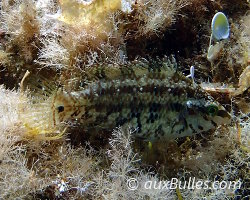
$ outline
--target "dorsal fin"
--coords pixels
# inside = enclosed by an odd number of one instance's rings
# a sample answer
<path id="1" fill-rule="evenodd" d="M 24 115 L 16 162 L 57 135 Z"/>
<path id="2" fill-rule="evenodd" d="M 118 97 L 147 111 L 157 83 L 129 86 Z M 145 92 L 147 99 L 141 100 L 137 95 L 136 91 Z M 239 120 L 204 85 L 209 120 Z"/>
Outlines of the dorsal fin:
<path id="1" fill-rule="evenodd" d="M 154 60 L 145 60 L 147 59 L 136 60 L 127 64 L 117 66 L 115 65 L 98 65 L 85 69 L 85 70 L 82 74 L 82 76 L 85 82 L 91 82 L 104 79 L 105 80 L 109 80 L 120 79 L 120 80 L 128 78 L 139 78 L 146 75 L 151 74 L 161 74 L 165 76 L 169 76 L 173 75 L 176 71 L 176 67 L 177 67 L 176 61 L 172 58 L 171 59 L 167 57 L 161 60 L 160 59 Z"/>

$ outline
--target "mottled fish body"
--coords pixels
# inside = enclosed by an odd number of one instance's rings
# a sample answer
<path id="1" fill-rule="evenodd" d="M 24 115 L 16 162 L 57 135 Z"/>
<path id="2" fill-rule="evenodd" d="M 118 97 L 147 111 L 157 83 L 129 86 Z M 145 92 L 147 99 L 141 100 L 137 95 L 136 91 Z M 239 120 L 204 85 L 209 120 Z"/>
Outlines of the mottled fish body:
<path id="1" fill-rule="evenodd" d="M 85 75 L 96 79 L 88 83 L 80 89 L 73 91 L 67 90 L 62 88 L 58 90 L 54 97 L 52 106 L 53 112 L 53 120 L 55 125 L 67 121 L 80 123 L 86 131 L 95 129 L 95 131 L 110 131 L 118 126 L 128 126 L 136 128 L 133 136 L 151 141 L 158 140 L 162 138 L 174 138 L 192 135 L 214 129 L 219 125 L 230 123 L 230 116 L 225 109 L 203 90 L 189 79 L 169 67 L 164 67 L 152 68 L 145 66 L 124 66 L 122 67 L 101 67 L 91 70 Z"/>

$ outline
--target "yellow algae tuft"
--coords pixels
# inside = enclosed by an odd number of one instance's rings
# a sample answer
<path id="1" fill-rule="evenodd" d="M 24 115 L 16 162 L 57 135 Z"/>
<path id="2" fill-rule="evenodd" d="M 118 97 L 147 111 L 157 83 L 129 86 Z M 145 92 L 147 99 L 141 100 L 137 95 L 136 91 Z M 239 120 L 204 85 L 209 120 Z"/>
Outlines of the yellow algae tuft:
<path id="1" fill-rule="evenodd" d="M 61 9 L 62 12 L 60 18 L 59 16 L 59 20 L 64 22 L 70 25 L 78 27 L 83 27 L 87 29 L 88 30 L 94 30 L 96 34 L 101 33 L 109 32 L 111 30 L 111 26 L 107 19 L 108 18 L 110 14 L 114 13 L 116 11 L 121 10 L 122 3 L 121 0 L 94 0 L 90 2 L 77 1 L 75 0 L 74 1 L 70 0 L 60 0 L 59 2 Z"/>
<path id="2" fill-rule="evenodd" d="M 9 65 L 11 62 L 10 58 L 9 58 L 11 54 L 6 52 L 2 50 L 0 50 L 0 64 L 5 65 Z"/>
<path id="3" fill-rule="evenodd" d="M 40 126 L 30 127 L 28 124 L 24 123 L 24 125 L 26 129 L 26 136 L 29 138 L 31 138 L 43 140 L 56 140 L 61 138 L 64 134 L 66 130 L 66 127 L 63 131 L 59 131 L 55 129 L 57 128 L 45 130 L 44 131 L 44 127 Z"/>

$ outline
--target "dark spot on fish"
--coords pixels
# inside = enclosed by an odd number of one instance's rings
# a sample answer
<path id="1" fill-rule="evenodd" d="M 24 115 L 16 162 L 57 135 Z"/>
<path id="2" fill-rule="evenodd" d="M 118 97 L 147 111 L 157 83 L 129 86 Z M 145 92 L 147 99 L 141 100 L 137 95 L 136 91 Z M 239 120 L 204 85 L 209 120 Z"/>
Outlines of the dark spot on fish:
<path id="1" fill-rule="evenodd" d="M 199 125 L 198 126 L 199 130 L 203 130 L 203 127 Z"/>
<path id="2" fill-rule="evenodd" d="M 125 124 L 128 120 L 127 118 L 124 118 L 120 116 L 120 118 L 119 116 L 116 120 L 116 126 L 121 126 Z"/>
<path id="3" fill-rule="evenodd" d="M 197 131 L 193 128 L 192 124 L 189 124 L 189 126 L 193 132 L 193 133 L 197 133 Z"/>
<path id="4" fill-rule="evenodd" d="M 151 121 L 154 117 L 154 114 L 152 113 L 151 112 L 149 117 Z"/>
<path id="5" fill-rule="evenodd" d="M 195 115 L 195 111 L 194 110 L 190 108 L 189 110 L 188 108 L 188 114 L 191 115 Z"/>
<path id="6" fill-rule="evenodd" d="M 77 116 L 80 112 L 80 110 L 78 108 L 76 111 L 71 114 L 71 117 Z"/>
<path id="7" fill-rule="evenodd" d="M 139 134 L 142 130 L 142 128 L 141 130 L 142 126 L 140 118 L 140 113 L 138 112 L 136 117 L 137 117 L 138 131 Z"/>
<path id="8" fill-rule="evenodd" d="M 164 131 L 162 129 L 162 125 L 159 125 L 156 131 L 158 134 L 159 135 L 163 136 L 164 135 Z"/>
<path id="9" fill-rule="evenodd" d="M 211 119 L 211 124 L 212 122 L 213 126 L 217 127 L 217 123 L 212 120 Z"/>
<path id="10" fill-rule="evenodd" d="M 203 118 L 207 121 L 208 121 L 208 117 L 205 115 L 203 115 Z"/>
<path id="11" fill-rule="evenodd" d="M 150 106 L 150 110 L 149 111 L 151 112 L 155 112 L 159 109 L 160 105 L 159 103 L 152 103 Z"/>
<path id="12" fill-rule="evenodd" d="M 135 115 L 135 116 L 137 119 L 140 118 L 140 113 L 138 111 Z"/>
<path id="13" fill-rule="evenodd" d="M 64 106 L 59 106 L 57 107 L 58 113 L 60 113 L 64 111 Z"/>
<path id="14" fill-rule="evenodd" d="M 130 117 L 131 119 L 135 117 L 136 115 L 135 111 L 134 113 L 133 111 L 131 114 L 130 112 Z"/>

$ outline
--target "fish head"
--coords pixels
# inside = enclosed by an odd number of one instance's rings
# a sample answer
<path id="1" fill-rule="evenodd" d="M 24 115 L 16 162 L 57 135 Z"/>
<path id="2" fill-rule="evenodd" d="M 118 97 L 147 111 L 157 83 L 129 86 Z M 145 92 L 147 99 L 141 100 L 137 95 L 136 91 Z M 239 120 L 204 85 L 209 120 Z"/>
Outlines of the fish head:
<path id="1" fill-rule="evenodd" d="M 186 107 L 185 112 L 183 116 L 185 123 L 185 129 L 184 129 L 182 134 L 187 135 L 192 135 L 198 133 L 205 132 L 211 130 L 215 130 L 218 126 L 223 125 L 229 124 L 231 121 L 231 116 L 223 106 L 212 98 L 213 97 L 207 96 L 205 98 L 199 99 L 191 99 L 187 101 L 186 102 Z"/>
<path id="2" fill-rule="evenodd" d="M 62 122 L 70 121 L 70 119 L 77 119 L 78 115 L 80 115 L 82 111 L 83 107 L 80 104 L 80 103 L 74 95 L 61 89 L 59 89 L 56 93 L 53 98 L 52 104 L 52 108 L 53 120 L 54 125 L 57 125 Z"/>

